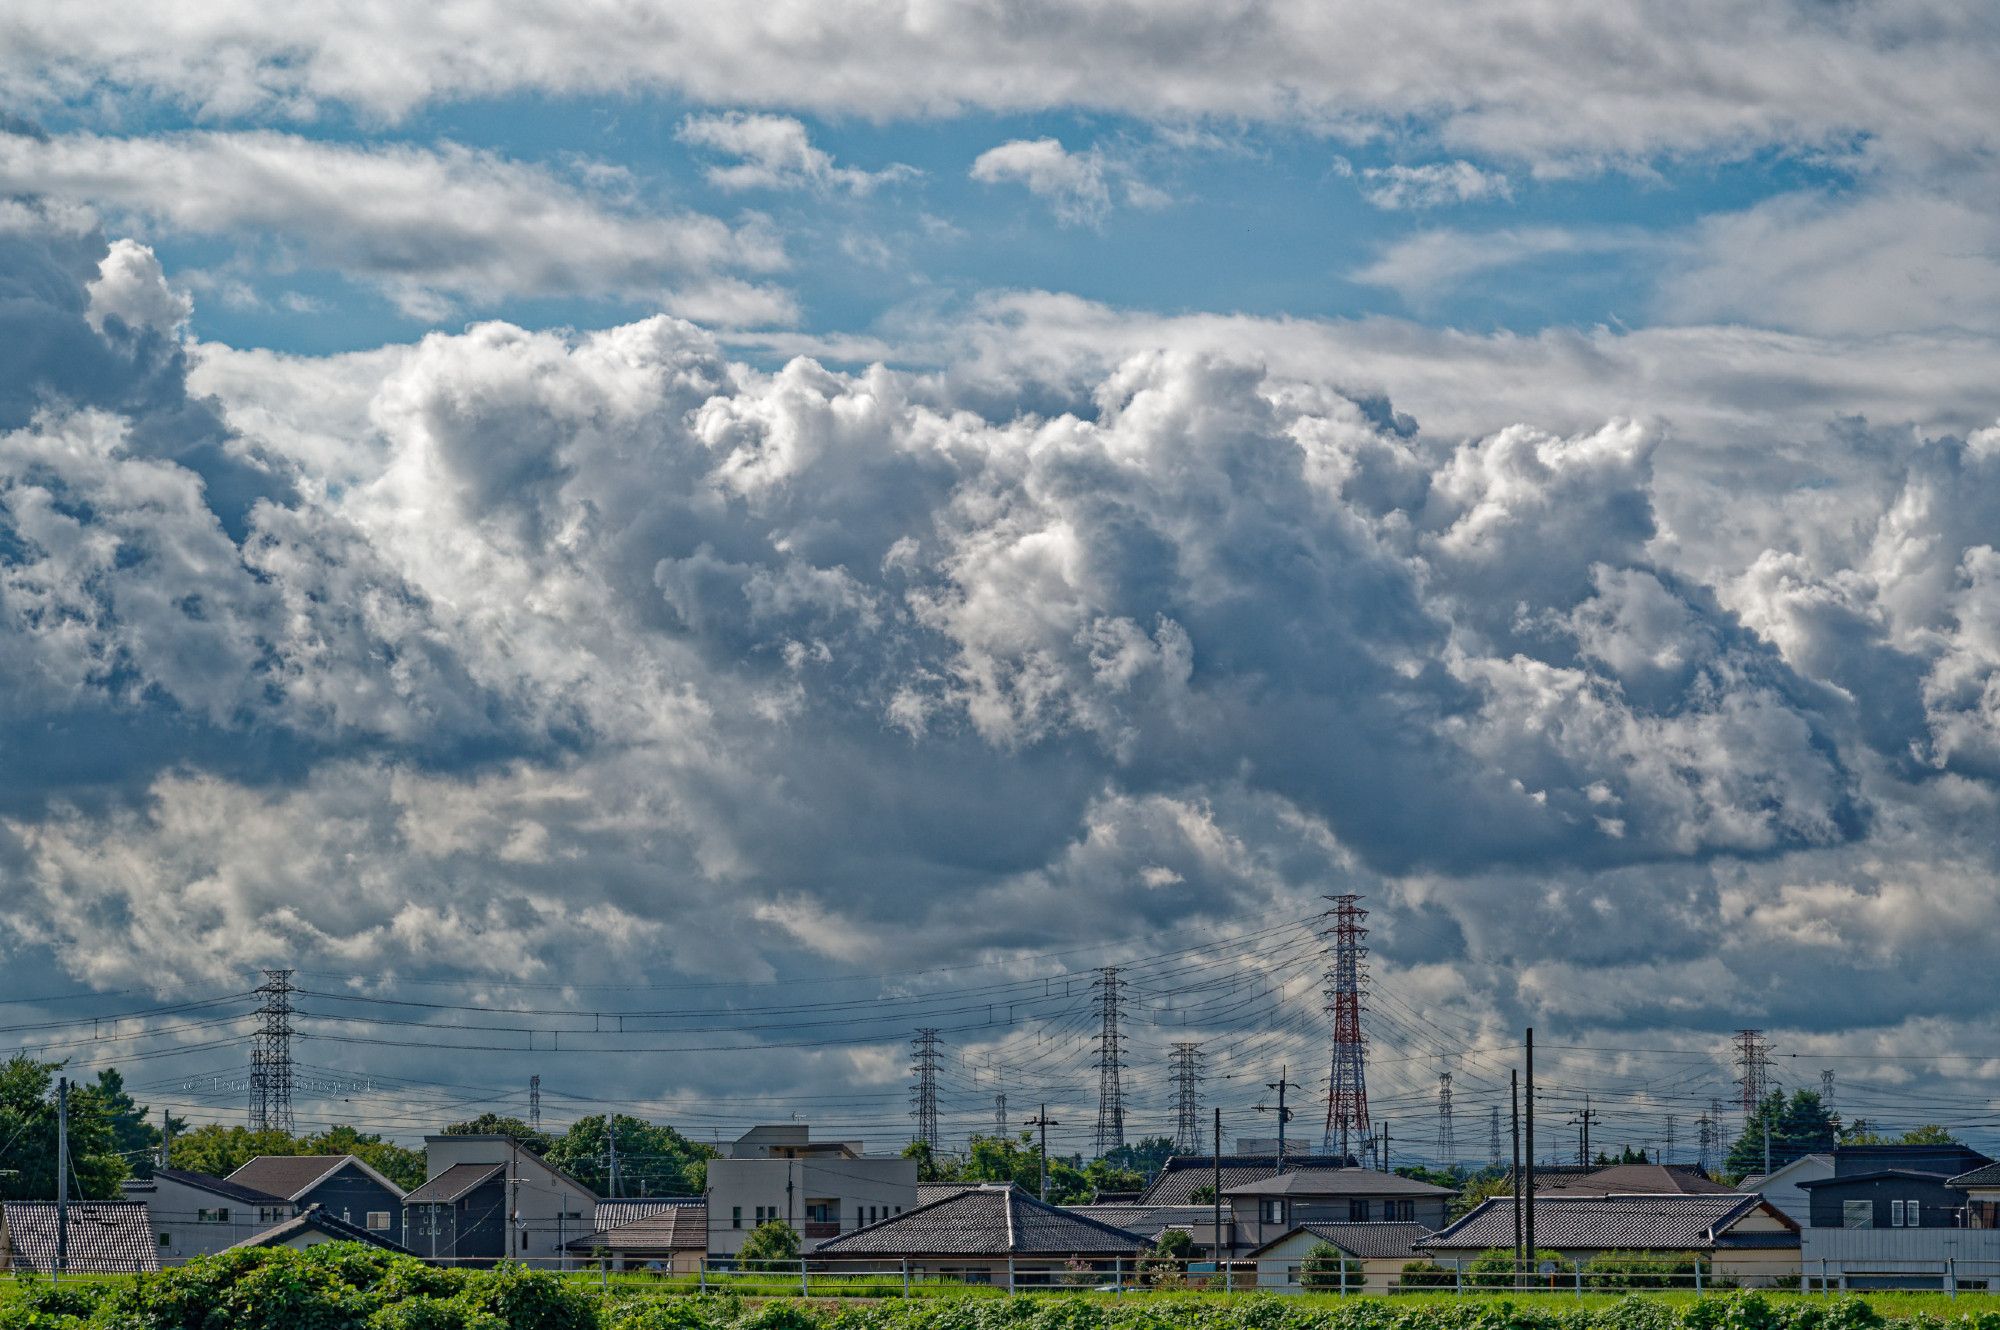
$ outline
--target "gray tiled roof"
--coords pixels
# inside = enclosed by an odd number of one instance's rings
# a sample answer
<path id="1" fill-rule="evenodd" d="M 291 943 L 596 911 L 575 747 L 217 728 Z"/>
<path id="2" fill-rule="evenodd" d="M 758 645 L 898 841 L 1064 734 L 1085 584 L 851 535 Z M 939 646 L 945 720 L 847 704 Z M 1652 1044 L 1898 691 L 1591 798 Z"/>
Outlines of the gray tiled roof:
<path id="1" fill-rule="evenodd" d="M 158 1271 L 158 1247 L 145 1203 L 121 1201 L 117 1202 L 76 1202 L 69 1205 L 66 1269 L 81 1273 L 122 1273 Z M 9 1201 L 0 1206 L 0 1226 L 4 1228 L 13 1267 L 48 1274 L 53 1271 L 58 1243 L 58 1216 L 55 1202 Z"/>
<path id="2" fill-rule="evenodd" d="M 490 1179 L 505 1174 L 506 1165 L 502 1163 L 463 1163 L 453 1165 L 404 1196 L 404 1204 L 421 1203 L 450 1203 Z"/>
<path id="3" fill-rule="evenodd" d="M 1762 1204 L 1760 1197 L 1744 1194 L 1572 1196 L 1542 1194 L 1533 1199 L 1537 1246 L 1553 1249 L 1692 1250 L 1713 1248 L 1718 1234 Z M 1431 1250 L 1483 1250 L 1513 1246 L 1511 1197 L 1488 1199 L 1463 1218 L 1422 1241 Z"/>
<path id="4" fill-rule="evenodd" d="M 656 1198 L 601 1201 L 596 1203 L 593 1214 L 593 1223 L 598 1230 L 607 1230 L 638 1219 L 650 1217 L 673 1207 L 699 1207 L 706 1211 L 706 1201 L 699 1197 Z"/>
<path id="5" fill-rule="evenodd" d="M 1143 1204 L 1192 1204 L 1195 1191 L 1213 1184 L 1217 1160 L 1206 1156 L 1174 1156 L 1167 1160 L 1162 1170 L 1137 1200 Z M 1277 1158 L 1272 1155 L 1224 1155 L 1220 1160 L 1223 1189 L 1276 1176 L 1279 1171 Z M 1333 1155 L 1288 1155 L 1286 1159 L 1286 1170 L 1342 1167 L 1347 1162 L 1344 1157 Z"/>
<path id="6" fill-rule="evenodd" d="M 288 1197 L 276 1195 L 233 1180 L 200 1173 L 168 1168 L 155 1168 L 153 1175 L 154 1179 L 174 1182 L 246 1204 L 265 1206 L 284 1206 L 289 1204 Z"/>
<path id="7" fill-rule="evenodd" d="M 1302 1230 L 1322 1241 L 1328 1242 L 1357 1259 L 1380 1259 L 1409 1260 L 1418 1256 L 1414 1245 L 1431 1231 L 1418 1223 L 1332 1223 L 1304 1225 L 1250 1253 L 1251 1257 Z"/>
<path id="8" fill-rule="evenodd" d="M 1297 1171 L 1224 1188 L 1224 1197 L 1286 1196 L 1301 1197 L 1326 1196 L 1449 1196 L 1454 1194 L 1451 1189 L 1376 1170 L 1356 1169 L 1311 1169 Z"/>
<path id="9" fill-rule="evenodd" d="M 614 1225 L 603 1225 L 601 1216 L 599 1229 L 565 1244 L 571 1251 L 588 1251 L 598 1247 L 621 1252 L 644 1251 L 707 1250 L 707 1207 L 705 1203 L 618 1202 L 599 1204 L 600 1215 L 612 1205 L 653 1205 L 652 1213 L 638 1215 Z"/>
<path id="10" fill-rule="evenodd" d="M 1156 1241 L 1160 1233 L 1170 1228 L 1186 1227 L 1213 1219 L 1212 1207 L 1204 1204 L 1174 1205 L 1152 1205 L 1141 1203 L 1115 1203 L 1065 1206 L 1069 1212 L 1133 1233 L 1150 1241 Z"/>
<path id="11" fill-rule="evenodd" d="M 1950 1178 L 1947 1185 L 1960 1188 L 1976 1187 L 1987 1188 L 2000 1187 L 2000 1163 L 1993 1163 Z"/>
<path id="12" fill-rule="evenodd" d="M 362 1243 L 409 1255 L 407 1248 L 377 1233 L 334 1217 L 315 1204 L 301 1213 L 234 1245 L 226 1250 L 248 1249 L 279 1245 L 301 1234 L 317 1231 L 333 1240 Z"/>
<path id="13" fill-rule="evenodd" d="M 917 1187 L 917 1200 L 920 1205 L 950 1196 L 962 1191 L 976 1188 L 985 1184 L 958 1182 L 938 1182 L 936 1183 L 919 1183 Z"/>
<path id="14" fill-rule="evenodd" d="M 815 1250 L 816 1259 L 846 1256 L 1013 1255 L 1063 1256 L 1073 1255 L 1134 1256 L 1151 1244 L 1132 1233 L 1042 1202 L 1008 1183 L 966 1189 L 825 1242 Z"/>
<path id="15" fill-rule="evenodd" d="M 1549 1175 L 1537 1172 L 1536 1192 L 1576 1195 L 1651 1194 L 1741 1194 L 1746 1188 L 1733 1188 L 1713 1181 L 1696 1169 L 1680 1166 L 1665 1166 L 1657 1164 L 1610 1165 L 1588 1173 Z"/>

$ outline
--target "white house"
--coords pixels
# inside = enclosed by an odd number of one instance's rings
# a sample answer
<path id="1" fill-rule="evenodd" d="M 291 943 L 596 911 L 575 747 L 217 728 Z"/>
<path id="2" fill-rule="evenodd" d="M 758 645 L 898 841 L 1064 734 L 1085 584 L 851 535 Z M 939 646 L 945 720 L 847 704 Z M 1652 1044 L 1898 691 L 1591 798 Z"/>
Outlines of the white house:
<path id="1" fill-rule="evenodd" d="M 122 1200 L 145 1203 L 154 1232 L 161 1265 L 178 1265 L 192 1258 L 226 1250 L 294 1215 L 297 1209 L 289 1199 L 214 1176 L 169 1168 L 156 1170 L 150 1179 L 125 1181 L 121 1189 Z"/>
<path id="2" fill-rule="evenodd" d="M 1810 1195 L 1800 1184 L 1834 1177 L 1834 1159 L 1830 1153 L 1812 1153 L 1800 1157 L 1766 1175 L 1745 1176 L 1740 1182 L 1739 1191 L 1761 1194 L 1765 1200 L 1802 1226 L 1810 1223 Z"/>
<path id="3" fill-rule="evenodd" d="M 898 1156 L 867 1156 L 857 1142 L 813 1141 L 805 1124 L 755 1126 L 730 1146 L 727 1155 L 708 1163 L 708 1253 L 733 1258 L 759 1224 L 777 1219 L 798 1231 L 802 1250 L 811 1251 L 827 1240 L 914 1209 L 918 1202 L 916 1161 Z"/>

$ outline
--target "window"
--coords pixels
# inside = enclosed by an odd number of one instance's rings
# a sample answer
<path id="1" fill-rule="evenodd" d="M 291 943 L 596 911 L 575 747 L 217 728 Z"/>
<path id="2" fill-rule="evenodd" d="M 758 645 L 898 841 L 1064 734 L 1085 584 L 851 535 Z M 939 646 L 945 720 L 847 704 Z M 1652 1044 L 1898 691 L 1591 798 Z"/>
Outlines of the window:
<path id="1" fill-rule="evenodd" d="M 735 1205 L 732 1209 L 731 1225 L 733 1229 L 741 1229 L 743 1225 L 742 1220 L 742 1207 Z"/>
<path id="2" fill-rule="evenodd" d="M 1263 1222 L 1274 1225 L 1284 1223 L 1284 1202 L 1280 1199 L 1268 1199 L 1263 1202 L 1264 1208 Z"/>
<path id="3" fill-rule="evenodd" d="M 1874 1227 L 1874 1207 L 1872 1202 L 1867 1200 L 1844 1200 L 1842 1204 L 1842 1226 L 1849 1229 L 1861 1229 Z"/>
<path id="4" fill-rule="evenodd" d="M 1369 1215 L 1369 1205 L 1367 1199 L 1351 1199 L 1349 1205 L 1348 1222 L 1367 1222 Z"/>
<path id="5" fill-rule="evenodd" d="M 163 1231 L 158 1234 L 158 1246 L 164 1249 L 171 1245 L 171 1240 L 170 1233 Z"/>
<path id="6" fill-rule="evenodd" d="M 1890 1226 L 1895 1227 L 1901 1227 L 1906 1226 L 1906 1202 L 1900 1198 L 1890 1201 Z"/>
<path id="7" fill-rule="evenodd" d="M 389 1230 L 391 1225 L 389 1212 L 368 1212 L 366 1218 L 366 1226 L 370 1231 L 385 1232 Z"/>
<path id="8" fill-rule="evenodd" d="M 1403 1200 L 1396 1203 L 1396 1220 L 1408 1222 L 1414 1221 L 1414 1200 Z"/>
<path id="9" fill-rule="evenodd" d="M 521 1250 L 525 1251 L 528 1247 L 528 1233 L 524 1227 L 519 1235 L 520 1239 L 519 1245 Z"/>

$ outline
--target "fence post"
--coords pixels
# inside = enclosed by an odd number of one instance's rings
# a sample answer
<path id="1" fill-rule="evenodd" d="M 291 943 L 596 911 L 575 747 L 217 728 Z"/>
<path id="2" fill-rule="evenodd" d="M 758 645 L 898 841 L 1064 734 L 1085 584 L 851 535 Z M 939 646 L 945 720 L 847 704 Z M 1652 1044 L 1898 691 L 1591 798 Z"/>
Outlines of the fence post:
<path id="1" fill-rule="evenodd" d="M 1957 1292 L 1957 1284 L 1955 1266 L 1955 1257 L 1946 1257 L 1946 1290 L 1949 1297 L 1955 1299 Z"/>
<path id="2" fill-rule="evenodd" d="M 1697 1256 L 1694 1265 L 1694 1282 L 1695 1292 L 1700 1293 L 1703 1289 L 1703 1267 L 1701 1259 Z"/>
<path id="3" fill-rule="evenodd" d="M 1114 1296 L 1122 1296 L 1123 1272 L 1123 1264 L 1122 1257 L 1114 1257 Z"/>
<path id="4" fill-rule="evenodd" d="M 1573 1268 L 1574 1284 L 1574 1296 L 1580 1299 L 1582 1292 L 1582 1266 L 1580 1262 Z"/>
<path id="5" fill-rule="evenodd" d="M 807 1263 L 803 1255 L 800 1260 L 801 1268 L 801 1298 L 809 1296 L 809 1288 L 807 1270 Z"/>
<path id="6" fill-rule="evenodd" d="M 905 1300 L 911 1296 L 911 1280 L 910 1263 L 908 1259 L 904 1258 L 901 1263 L 903 1294 Z"/>
<path id="7" fill-rule="evenodd" d="M 1828 1259 L 1823 1257 L 1821 1261 L 1821 1294 L 1830 1296 L 1831 1290 L 1828 1273 Z"/>
<path id="8" fill-rule="evenodd" d="M 1007 1287 L 1010 1297 L 1016 1293 L 1016 1277 L 1015 1260 L 1013 1254 L 1009 1252 L 1007 1268 Z"/>
<path id="9" fill-rule="evenodd" d="M 1454 1263 L 1454 1285 L 1455 1293 L 1462 1295 L 1464 1291 L 1464 1269 L 1463 1260 Z"/>

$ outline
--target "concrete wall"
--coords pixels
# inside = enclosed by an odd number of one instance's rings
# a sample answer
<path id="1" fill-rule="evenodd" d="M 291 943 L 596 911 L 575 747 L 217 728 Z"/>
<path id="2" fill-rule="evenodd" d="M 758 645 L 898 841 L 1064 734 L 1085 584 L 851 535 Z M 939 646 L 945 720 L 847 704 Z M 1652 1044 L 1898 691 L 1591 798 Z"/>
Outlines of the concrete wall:
<path id="1" fill-rule="evenodd" d="M 768 1215 L 788 1222 L 800 1233 L 802 1249 L 810 1251 L 829 1238 L 916 1206 L 917 1161 L 891 1156 L 823 1160 L 762 1158 L 715 1159 L 708 1166 L 708 1251 L 718 1257 L 734 1257 L 755 1227 L 758 1207 L 766 1208 Z M 809 1205 L 825 1202 L 833 1218 L 824 1227 L 808 1222 Z"/>

